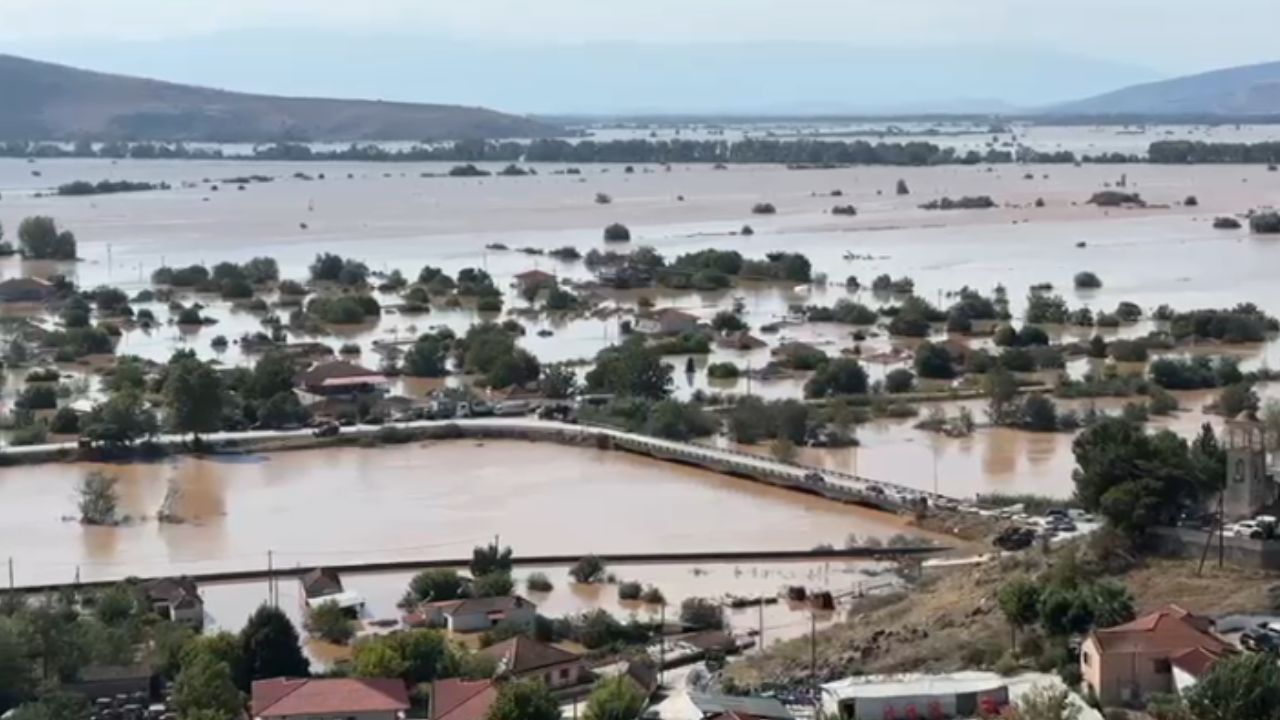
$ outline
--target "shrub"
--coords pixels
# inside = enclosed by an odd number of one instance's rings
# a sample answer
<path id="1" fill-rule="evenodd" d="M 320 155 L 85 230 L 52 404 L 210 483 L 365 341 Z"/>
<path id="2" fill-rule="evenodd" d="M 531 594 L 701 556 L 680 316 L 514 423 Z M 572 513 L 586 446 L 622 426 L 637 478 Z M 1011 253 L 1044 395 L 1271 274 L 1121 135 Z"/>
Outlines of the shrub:
<path id="1" fill-rule="evenodd" d="M 662 592 L 656 586 L 648 586 L 641 595 L 641 599 L 644 603 L 652 605 L 663 605 L 667 602 Z"/>
<path id="2" fill-rule="evenodd" d="M 15 407 L 26 410 L 37 410 L 52 409 L 57 408 L 58 392 L 56 387 L 44 384 L 34 385 L 23 388 L 14 402 Z"/>
<path id="3" fill-rule="evenodd" d="M 1214 229 L 1226 230 L 1239 229 L 1242 227 L 1241 223 L 1236 218 L 1232 217 L 1221 216 L 1215 218 L 1212 225 Z"/>
<path id="4" fill-rule="evenodd" d="M 928 210 L 979 209 L 988 209 L 998 206 L 990 196 L 983 195 L 981 196 L 964 196 L 954 200 L 949 197 L 945 197 L 925 203 L 919 206 L 921 209 Z"/>
<path id="5" fill-rule="evenodd" d="M 580 559 L 569 571 L 570 576 L 578 583 L 585 584 L 598 583 L 604 579 L 606 567 L 603 560 L 593 555 L 589 555 Z"/>
<path id="6" fill-rule="evenodd" d="M 29 371 L 24 379 L 28 383 L 57 382 L 61 377 L 59 371 L 55 368 L 39 368 Z"/>
<path id="7" fill-rule="evenodd" d="M 915 382 L 915 375 L 911 371 L 904 368 L 898 368 L 886 374 L 884 386 L 885 391 L 891 394 L 910 392 L 914 388 Z"/>
<path id="8" fill-rule="evenodd" d="M 900 196 L 908 195 L 910 191 L 907 184 L 904 179 L 899 179 L 896 184 L 896 194 Z"/>
<path id="9" fill-rule="evenodd" d="M 831 214 L 835 215 L 852 216 L 857 216 L 857 209 L 851 204 L 849 205 L 836 205 L 831 210 Z"/>
<path id="10" fill-rule="evenodd" d="M 631 240 L 631 234 L 629 230 L 626 226 L 619 223 L 613 223 L 606 227 L 603 233 L 603 239 L 607 242 L 627 242 Z"/>
<path id="11" fill-rule="evenodd" d="M 553 584 L 545 573 L 535 572 L 530 574 L 526 582 L 526 586 L 529 592 L 545 593 L 553 591 Z"/>
<path id="12" fill-rule="evenodd" d="M 624 601 L 636 601 L 640 599 L 643 591 L 641 583 L 633 581 L 624 581 L 618 587 L 618 599 Z"/>
<path id="13" fill-rule="evenodd" d="M 200 325 L 204 324 L 204 319 L 196 307 L 188 307 L 181 310 L 178 315 L 176 321 L 180 325 Z"/>
<path id="14" fill-rule="evenodd" d="M 734 379 L 740 376 L 740 370 L 733 362 L 717 362 L 709 364 L 706 371 L 709 378 L 718 379 Z"/>
<path id="15" fill-rule="evenodd" d="M 766 202 L 755 203 L 751 209 L 752 214 L 765 215 L 776 214 L 776 208 L 772 203 Z"/>
<path id="16" fill-rule="evenodd" d="M 1194 207 L 1198 206 L 1198 198 L 1194 195 L 1189 195 L 1183 200 L 1183 205 L 1187 207 Z"/>
<path id="17" fill-rule="evenodd" d="M 950 353 L 945 346 L 928 342 L 920 344 L 915 355 L 914 366 L 917 374 L 922 378 L 946 380 L 954 378 L 956 374 Z"/>
<path id="18" fill-rule="evenodd" d="M 700 630 L 715 630 L 724 628 L 724 614 L 721 605 L 713 601 L 696 597 L 692 597 L 684 600 L 681 605 L 680 620 L 687 627 Z"/>
<path id="19" fill-rule="evenodd" d="M 1138 193 L 1129 193 L 1112 190 L 1098 192 L 1093 194 L 1087 202 L 1087 204 L 1093 204 L 1100 207 L 1119 207 L 1125 205 L 1145 206 L 1146 203 L 1142 199 Z"/>
<path id="20" fill-rule="evenodd" d="M 867 374 L 858 361 L 851 358 L 837 358 L 822 365 L 806 383 L 805 388 L 806 397 L 815 398 L 855 394 L 865 394 L 867 390 Z"/>
<path id="21" fill-rule="evenodd" d="M 1280 213 L 1272 211 L 1253 214 L 1249 219 L 1251 231 L 1258 234 L 1271 234 L 1280 233 Z"/>
<path id="22" fill-rule="evenodd" d="M 75 411 L 68 407 L 63 407 L 58 410 L 50 421 L 49 427 L 49 431 L 58 434 L 74 434 L 79 432 L 80 425 L 79 416 Z"/>
<path id="23" fill-rule="evenodd" d="M 1102 283 L 1099 277 L 1092 272 L 1086 271 L 1078 272 L 1074 277 L 1074 286 L 1078 289 L 1096 289 L 1101 287 Z"/>

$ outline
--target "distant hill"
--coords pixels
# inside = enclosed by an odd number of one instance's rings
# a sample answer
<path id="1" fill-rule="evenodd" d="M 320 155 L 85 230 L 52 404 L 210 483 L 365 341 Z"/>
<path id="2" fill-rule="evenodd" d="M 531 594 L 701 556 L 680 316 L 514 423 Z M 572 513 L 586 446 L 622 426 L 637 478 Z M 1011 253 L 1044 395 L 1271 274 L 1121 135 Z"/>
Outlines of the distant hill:
<path id="1" fill-rule="evenodd" d="M 1261 64 L 1236 67 L 1131 86 L 1096 96 L 1047 108 L 1046 112 L 1054 114 L 1105 115 L 1210 115 L 1239 116 L 1280 114 L 1280 61 Z"/>
<path id="2" fill-rule="evenodd" d="M 544 137 L 556 134 L 560 129 L 542 122 L 485 109 L 447 105 L 253 95 L 84 70 L 0 54 L 0 139 L 62 139 L 261 142 L 280 140 L 339 141 L 380 140 L 417 140 Z"/>

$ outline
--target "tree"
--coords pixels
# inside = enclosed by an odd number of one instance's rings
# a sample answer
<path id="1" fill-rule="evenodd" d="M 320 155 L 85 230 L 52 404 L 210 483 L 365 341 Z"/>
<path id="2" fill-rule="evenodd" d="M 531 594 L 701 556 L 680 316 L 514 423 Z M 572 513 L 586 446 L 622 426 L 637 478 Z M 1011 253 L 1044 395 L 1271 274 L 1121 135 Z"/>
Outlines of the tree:
<path id="1" fill-rule="evenodd" d="M 664 398 L 669 394 L 672 382 L 672 368 L 663 363 L 659 354 L 646 346 L 643 338 L 632 338 L 619 345 L 610 346 L 597 353 L 595 366 L 585 375 L 586 386 L 591 392 L 609 393 L 621 396 L 646 398 L 658 400 Z"/>
<path id="2" fill-rule="evenodd" d="M 303 423 L 310 417 L 309 411 L 303 407 L 296 394 L 292 392 L 282 392 L 269 398 L 258 407 L 257 415 L 259 426 L 266 428 L 282 428 Z"/>
<path id="3" fill-rule="evenodd" d="M 298 633 L 289 618 L 278 609 L 264 604 L 255 611 L 241 631 L 240 638 L 248 675 L 251 680 L 279 677 L 305 677 L 309 675 L 309 664 L 300 649 Z"/>
<path id="4" fill-rule="evenodd" d="M 910 191 L 907 184 L 904 179 L 898 179 L 896 186 L 896 194 L 901 196 L 904 195 L 908 195 Z"/>
<path id="5" fill-rule="evenodd" d="M 746 330 L 748 327 L 741 317 L 731 311 L 725 310 L 717 313 L 713 318 L 711 324 L 714 329 L 721 332 L 734 332 Z"/>
<path id="6" fill-rule="evenodd" d="M 75 260 L 77 251 L 76 240 L 70 231 L 59 231 L 56 223 L 52 218 L 45 216 L 32 216 L 22 220 L 19 226 L 18 235 L 22 253 L 28 259 Z"/>
<path id="7" fill-rule="evenodd" d="M 1078 720 L 1081 711 L 1079 706 L 1072 699 L 1070 691 L 1064 688 L 1056 688 L 1050 685 L 1042 685 L 1033 688 L 1024 694 L 999 717 L 1009 720 Z"/>
<path id="8" fill-rule="evenodd" d="M 410 665 L 397 648 L 387 641 L 386 637 L 373 637 L 356 643 L 353 651 L 352 664 L 352 675 L 364 678 L 401 678 L 408 674 Z"/>
<path id="9" fill-rule="evenodd" d="M 0 617 L 0 713 L 13 707 L 32 694 L 35 684 L 35 674 L 31 659 L 31 649 L 16 624 Z"/>
<path id="10" fill-rule="evenodd" d="M 1017 381 L 1009 371 L 1001 367 L 997 366 L 988 371 L 984 379 L 984 391 L 989 397 L 987 412 L 990 422 L 997 425 L 1009 424 L 1013 402 L 1017 395 L 1018 390 Z"/>
<path id="11" fill-rule="evenodd" d="M 936 344 L 926 341 L 920 345 L 915 354 L 914 367 L 921 378 L 942 379 L 947 380 L 955 377 L 956 373 L 950 353 L 944 345 Z"/>
<path id="12" fill-rule="evenodd" d="M 859 362 L 851 358 L 837 358 L 822 365 L 806 383 L 805 388 L 806 397 L 814 398 L 841 395 L 863 394 L 867 393 L 867 374 Z"/>
<path id="13" fill-rule="evenodd" d="M 549 399 L 569 399 L 577 392 L 578 384 L 576 375 L 572 367 L 564 364 L 551 364 L 543 367 L 539 385 L 540 392 Z"/>
<path id="14" fill-rule="evenodd" d="M 101 471 L 95 470 L 88 473 L 82 480 L 78 488 L 80 517 L 83 524 L 92 525 L 114 525 L 117 521 L 118 494 L 116 490 L 117 479 Z"/>
<path id="15" fill-rule="evenodd" d="M 418 339 L 405 355 L 403 368 L 406 375 L 413 377 L 444 377 L 447 373 L 446 347 L 436 336 L 425 335 Z"/>
<path id="16" fill-rule="evenodd" d="M 616 675 L 597 682 L 587 700 L 584 716 L 585 720 L 636 720 L 644 708 L 647 700 L 643 692 L 625 675 Z"/>
<path id="17" fill-rule="evenodd" d="M 1088 426 L 1074 441 L 1073 446 L 1077 467 L 1073 474 L 1077 497 L 1086 510 L 1100 513 L 1117 529 L 1130 534 L 1140 534 L 1152 525 L 1172 522 L 1184 508 L 1196 507 L 1204 493 L 1204 476 L 1200 466 L 1193 463 L 1186 442 L 1167 429 L 1148 435 L 1139 424 L 1119 418 L 1105 418 Z"/>
<path id="18" fill-rule="evenodd" d="M 1241 653 L 1222 657 L 1211 665 L 1208 672 L 1190 691 L 1186 699 L 1186 704 L 1195 720 L 1280 720 L 1280 667 L 1269 653 Z"/>
<path id="19" fill-rule="evenodd" d="M 179 666 L 189 665 L 197 654 L 207 654 L 230 669 L 235 686 L 243 692 L 250 690 L 251 683 L 243 645 L 239 637 L 233 633 L 223 631 L 214 633 L 198 635 L 190 639 L 186 646 L 182 648 L 179 654 Z"/>
<path id="20" fill-rule="evenodd" d="M 470 594 L 474 597 L 480 598 L 489 597 L 498 597 L 510 595 L 514 589 L 514 582 L 509 572 L 495 571 L 476 577 L 473 581 Z"/>
<path id="21" fill-rule="evenodd" d="M 559 705 L 545 685 L 537 680 L 518 680 L 501 685 L 485 720 L 558 720 L 562 717 Z"/>
<path id="22" fill-rule="evenodd" d="M 512 550 L 509 546 L 500 548 L 496 541 L 487 545 L 474 547 L 470 570 L 473 577 L 479 577 L 497 572 L 510 573 L 512 566 Z"/>
<path id="23" fill-rule="evenodd" d="M 153 436 L 158 430 L 157 416 L 145 405 L 141 391 L 134 389 L 127 389 L 112 394 L 107 400 L 95 406 L 81 423 L 81 434 L 88 439 L 114 447 L 129 447 L 139 440 Z"/>
<path id="24" fill-rule="evenodd" d="M 604 229 L 603 238 L 606 242 L 627 242 L 631 240 L 631 234 L 628 228 L 620 223 L 614 223 L 609 225 Z"/>
<path id="25" fill-rule="evenodd" d="M 117 583 L 99 594 L 96 599 L 94 610 L 95 615 L 103 624 L 111 626 L 120 624 L 134 616 L 137 611 L 137 599 L 133 590 L 125 584 Z"/>
<path id="26" fill-rule="evenodd" d="M 584 584 L 595 583 L 604 579 L 605 565 L 601 559 L 593 555 L 589 555 L 582 558 L 570 569 L 569 574 L 576 582 Z"/>
<path id="27" fill-rule="evenodd" d="M 293 393 L 295 369 L 292 362 L 284 352 L 279 350 L 270 350 L 262 355 L 254 366 L 250 380 L 244 390 L 249 396 L 260 400 L 266 400 L 282 393 Z"/>
<path id="28" fill-rule="evenodd" d="M 231 668 L 207 652 L 199 652 L 186 660 L 174 683 L 172 701 L 173 708 L 183 720 L 194 717 L 197 711 L 219 713 L 213 717 L 237 718 L 243 714 L 243 698 L 233 681 Z"/>
<path id="29" fill-rule="evenodd" d="M 1094 617 L 1094 626 L 1102 628 L 1111 627 L 1131 621 L 1136 617 L 1132 595 L 1124 585 L 1113 582 L 1095 582 L 1089 588 L 1089 602 L 1092 608 Z"/>
<path id="30" fill-rule="evenodd" d="M 326 601 L 311 609 L 306 619 L 306 629 L 313 635 L 333 644 L 346 644 L 353 636 L 355 631 L 352 622 L 343 609 L 336 602 Z"/>
<path id="31" fill-rule="evenodd" d="M 1035 623 L 1039 616 L 1040 585 L 1025 576 L 1019 576 L 1012 579 L 1000 587 L 997 596 L 999 606 L 1011 628 L 1011 646 L 1016 647 L 1016 633 L 1022 629 Z"/>
<path id="32" fill-rule="evenodd" d="M 169 425 L 178 433 L 192 433 L 198 439 L 198 434 L 217 431 L 221 426 L 224 396 L 221 378 L 211 366 L 191 356 L 184 356 L 169 364 L 164 393 Z"/>
<path id="33" fill-rule="evenodd" d="M 1077 289 L 1096 289 L 1102 287 L 1102 282 L 1095 273 L 1087 271 L 1083 271 L 1076 274 L 1073 279 L 1074 285 Z"/>
<path id="34" fill-rule="evenodd" d="M 409 594 L 415 601 L 425 602 L 451 600 L 460 597 L 462 593 L 462 581 L 457 572 L 451 569 L 433 569 L 420 572 L 411 579 L 409 585 Z"/>
<path id="35" fill-rule="evenodd" d="M 697 597 L 690 597 L 681 602 L 680 619 L 685 626 L 701 630 L 709 630 L 722 629 L 725 623 L 723 607 L 711 600 Z"/>

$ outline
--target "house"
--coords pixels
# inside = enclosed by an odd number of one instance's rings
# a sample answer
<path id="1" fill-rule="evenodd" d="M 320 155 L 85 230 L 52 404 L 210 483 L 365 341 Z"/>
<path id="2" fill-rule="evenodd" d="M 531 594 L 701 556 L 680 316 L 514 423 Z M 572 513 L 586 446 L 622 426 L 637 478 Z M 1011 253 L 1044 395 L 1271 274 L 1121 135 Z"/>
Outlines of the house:
<path id="1" fill-rule="evenodd" d="M 1175 691 L 1175 665 L 1182 674 L 1184 683 L 1199 677 L 1218 656 L 1231 651 L 1230 645 L 1213 631 L 1211 619 L 1195 615 L 1176 605 L 1171 605 L 1125 624 L 1092 631 L 1081 648 L 1080 667 L 1084 681 L 1104 705 L 1140 702 L 1154 694 L 1167 694 Z"/>
<path id="2" fill-rule="evenodd" d="M 350 397 L 383 393 L 388 385 L 388 379 L 382 374 L 345 361 L 330 361 L 318 363 L 295 376 L 295 386 L 302 392 L 319 399 L 331 397 Z"/>
<path id="3" fill-rule="evenodd" d="M 195 582 L 188 577 L 164 578 L 145 581 L 140 585 L 140 589 L 151 611 L 172 622 L 187 626 L 197 631 L 202 630 L 204 619 L 204 605 Z"/>
<path id="4" fill-rule="evenodd" d="M 57 291 L 53 284 L 43 279 L 31 277 L 22 278 L 11 278 L 0 282 L 0 303 L 43 303 L 49 301 Z"/>
<path id="5" fill-rule="evenodd" d="M 406 685 L 398 679 L 317 678 L 304 679 L 275 678 L 253 681 L 251 693 L 251 716 L 256 720 L 282 720 L 294 718 L 305 720 L 320 718 L 354 718 L 358 720 L 403 720 L 410 706 Z"/>
<path id="6" fill-rule="evenodd" d="M 630 682 L 646 699 L 652 696 L 659 684 L 659 678 L 655 666 L 649 662 L 630 660 L 624 663 L 619 674 Z"/>
<path id="7" fill-rule="evenodd" d="M 522 636 L 517 636 L 481 650 L 479 654 L 495 659 L 498 675 L 506 675 L 519 679 L 537 678 L 549 688 L 553 690 L 574 686 L 586 681 L 587 675 L 582 657 L 557 647 Z"/>
<path id="8" fill-rule="evenodd" d="M 556 287 L 557 279 L 555 275 L 538 269 L 533 269 L 515 275 L 516 287 L 520 295 L 535 293 L 542 289 L 550 289 Z"/>
<path id="9" fill-rule="evenodd" d="M 518 625 L 532 624 L 536 616 L 536 605 L 518 595 L 486 598 L 471 598 L 434 602 L 423 604 L 416 613 L 404 617 L 405 624 L 412 626 L 422 625 L 447 628 L 451 632 L 475 632 L 489 630 L 503 621 Z"/>
<path id="10" fill-rule="evenodd" d="M 716 341 L 717 346 L 726 349 L 745 351 L 759 349 L 767 346 L 766 342 L 750 334 L 749 331 L 743 330 L 741 331 L 731 332 L 725 333 L 719 336 Z"/>
<path id="11" fill-rule="evenodd" d="M 674 308 L 664 308 L 644 316 L 637 318 L 635 325 L 636 332 L 648 335 L 679 335 L 696 330 L 698 326 L 698 317 Z"/>
<path id="12" fill-rule="evenodd" d="M 301 576 L 300 581 L 305 599 L 309 601 L 327 596 L 340 594 L 345 590 L 337 572 L 328 568 L 314 568 Z"/>
<path id="13" fill-rule="evenodd" d="M 131 665 L 90 665 L 81 670 L 76 681 L 63 684 L 62 690 L 80 695 L 90 700 L 121 695 L 138 695 L 152 697 L 156 676 L 151 666 L 145 662 Z"/>
<path id="14" fill-rule="evenodd" d="M 493 680 L 468 681 L 455 678 L 443 680 L 437 680 L 432 683 L 430 705 L 429 720 L 485 720 L 489 710 L 497 696 L 497 683 Z"/>

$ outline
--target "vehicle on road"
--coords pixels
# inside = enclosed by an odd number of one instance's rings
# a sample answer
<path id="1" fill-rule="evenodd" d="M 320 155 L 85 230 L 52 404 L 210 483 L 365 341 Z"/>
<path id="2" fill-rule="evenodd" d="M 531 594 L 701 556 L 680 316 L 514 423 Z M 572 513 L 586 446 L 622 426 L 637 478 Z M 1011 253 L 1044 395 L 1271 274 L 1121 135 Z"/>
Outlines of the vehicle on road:
<path id="1" fill-rule="evenodd" d="M 331 421 L 313 429 L 313 435 L 318 438 L 336 437 L 341 431 L 341 426 L 336 422 Z"/>

